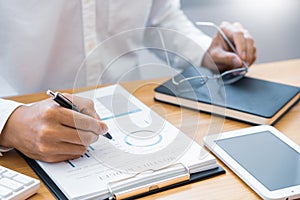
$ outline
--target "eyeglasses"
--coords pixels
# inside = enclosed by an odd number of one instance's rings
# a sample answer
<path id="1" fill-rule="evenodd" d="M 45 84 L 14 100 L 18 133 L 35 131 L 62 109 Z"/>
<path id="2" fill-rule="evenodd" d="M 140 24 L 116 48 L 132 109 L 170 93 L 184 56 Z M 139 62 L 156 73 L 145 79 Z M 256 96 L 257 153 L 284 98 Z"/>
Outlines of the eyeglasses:
<path id="1" fill-rule="evenodd" d="M 181 85 L 182 83 L 189 82 L 189 81 L 197 79 L 199 85 L 201 86 L 207 83 L 207 81 L 211 79 L 215 79 L 222 80 L 224 84 L 231 84 L 243 78 L 248 71 L 248 66 L 246 62 L 242 61 L 242 63 L 244 67 L 240 68 L 238 68 L 226 71 L 220 74 L 216 74 L 212 76 L 204 76 L 204 75 L 188 77 L 187 78 L 183 78 L 180 80 L 175 80 L 175 77 L 172 77 L 172 83 L 177 86 Z M 229 47 L 231 48 L 233 52 L 237 54 L 237 50 L 224 33 L 218 26 L 211 22 L 196 22 L 196 25 L 201 26 L 207 26 L 216 28 Z"/>

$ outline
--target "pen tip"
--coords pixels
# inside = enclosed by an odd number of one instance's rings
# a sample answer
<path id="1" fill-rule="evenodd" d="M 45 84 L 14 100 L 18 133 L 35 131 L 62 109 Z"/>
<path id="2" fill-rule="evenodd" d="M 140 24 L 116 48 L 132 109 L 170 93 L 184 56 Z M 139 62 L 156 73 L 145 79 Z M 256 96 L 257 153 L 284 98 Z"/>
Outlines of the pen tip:
<path id="1" fill-rule="evenodd" d="M 111 140 L 112 138 L 112 136 L 108 133 L 110 132 L 106 132 L 103 136 Z"/>

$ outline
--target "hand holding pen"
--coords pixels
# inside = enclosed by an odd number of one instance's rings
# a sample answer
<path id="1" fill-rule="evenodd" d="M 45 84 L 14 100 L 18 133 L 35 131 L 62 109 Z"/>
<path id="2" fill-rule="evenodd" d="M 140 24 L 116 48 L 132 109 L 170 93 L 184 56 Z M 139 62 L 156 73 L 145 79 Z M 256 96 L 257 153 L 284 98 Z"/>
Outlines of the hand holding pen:
<path id="1" fill-rule="evenodd" d="M 65 97 L 72 100 L 72 102 L 78 106 L 72 105 L 72 109 L 77 110 L 76 112 L 59 105 L 49 98 L 29 105 L 19 105 L 10 116 L 5 125 L 5 126 L 0 135 L 0 145 L 15 148 L 30 158 L 47 162 L 56 162 L 78 158 L 87 151 L 87 148 L 100 137 L 108 131 L 107 125 L 99 119 L 94 107 L 93 101 L 88 99 L 79 97 L 74 95 L 66 94 Z"/>
<path id="2" fill-rule="evenodd" d="M 223 22 L 220 27 L 211 22 L 196 22 L 196 26 L 205 26 L 214 27 L 218 31 L 212 39 L 212 41 L 206 52 L 202 61 L 202 65 L 215 70 L 215 65 L 217 65 L 218 71 L 223 72 L 229 70 L 247 66 L 248 67 L 254 63 L 256 59 L 256 46 L 255 42 L 253 38 L 247 30 L 243 28 L 241 24 L 237 23 L 233 23 Z"/>
<path id="3" fill-rule="evenodd" d="M 65 108 L 73 110 L 77 112 L 81 112 L 80 111 L 77 106 L 66 97 L 60 93 L 59 92 L 55 92 L 55 93 L 50 90 L 49 91 L 48 89 L 47 94 L 52 97 L 52 99 L 56 102 L 61 106 Z M 107 131 L 103 136 L 109 139 L 112 139 L 112 137 Z M 98 115 L 95 117 L 99 119 Z"/>

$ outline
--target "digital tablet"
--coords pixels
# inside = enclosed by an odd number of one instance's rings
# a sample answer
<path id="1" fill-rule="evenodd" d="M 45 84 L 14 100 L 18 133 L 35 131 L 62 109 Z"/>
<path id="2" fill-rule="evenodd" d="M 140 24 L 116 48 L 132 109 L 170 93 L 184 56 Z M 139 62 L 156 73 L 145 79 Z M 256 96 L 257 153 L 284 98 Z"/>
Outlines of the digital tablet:
<path id="1" fill-rule="evenodd" d="M 300 198 L 300 150 L 299 145 L 296 144 L 272 126 L 262 125 L 219 134 L 206 136 L 204 139 L 205 145 L 235 173 L 259 195 L 264 199 L 282 199 L 286 200 L 291 199 Z"/>

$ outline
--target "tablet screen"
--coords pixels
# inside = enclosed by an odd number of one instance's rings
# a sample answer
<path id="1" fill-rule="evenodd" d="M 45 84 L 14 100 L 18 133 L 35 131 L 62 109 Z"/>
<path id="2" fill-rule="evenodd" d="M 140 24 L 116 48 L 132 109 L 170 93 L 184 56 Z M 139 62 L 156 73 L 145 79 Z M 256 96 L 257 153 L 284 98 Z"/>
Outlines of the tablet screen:
<path id="1" fill-rule="evenodd" d="M 216 143 L 228 154 L 267 188 L 271 191 L 292 186 L 300 185 L 300 154 L 284 142 L 268 131 L 264 131 L 258 133 L 245 135 L 231 138 L 217 140 Z"/>

